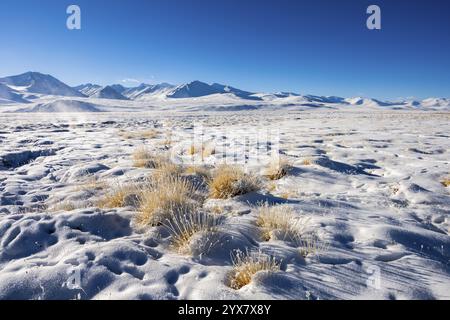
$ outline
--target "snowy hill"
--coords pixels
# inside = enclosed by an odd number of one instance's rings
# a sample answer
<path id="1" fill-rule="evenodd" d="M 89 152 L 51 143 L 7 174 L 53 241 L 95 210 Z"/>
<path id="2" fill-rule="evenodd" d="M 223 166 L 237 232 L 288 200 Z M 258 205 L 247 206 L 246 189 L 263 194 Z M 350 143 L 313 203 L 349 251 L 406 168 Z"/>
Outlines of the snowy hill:
<path id="1" fill-rule="evenodd" d="M 0 83 L 0 104 L 7 103 L 29 103 L 29 101 L 23 98 L 23 96 L 8 86 L 4 84 Z"/>
<path id="2" fill-rule="evenodd" d="M 0 78 L 0 82 L 9 86 L 19 91 L 30 93 L 34 93 L 48 95 L 67 96 L 82 97 L 86 96 L 81 93 L 55 78 L 50 75 L 46 75 L 41 73 L 35 72 L 28 72 L 23 74 L 19 75 L 2 78 Z"/>
<path id="3" fill-rule="evenodd" d="M 84 112 L 98 112 L 100 111 L 96 105 L 84 101 L 70 100 L 57 100 L 52 102 L 48 103 L 39 104 L 33 107 L 25 108 L 17 110 L 16 112 L 27 113 L 61 113 Z"/>

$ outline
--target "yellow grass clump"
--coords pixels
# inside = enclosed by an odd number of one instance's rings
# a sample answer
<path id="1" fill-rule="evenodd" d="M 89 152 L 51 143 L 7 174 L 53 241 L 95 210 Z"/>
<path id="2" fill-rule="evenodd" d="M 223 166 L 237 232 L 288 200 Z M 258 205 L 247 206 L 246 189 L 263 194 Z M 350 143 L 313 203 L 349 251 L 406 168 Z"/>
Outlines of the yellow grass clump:
<path id="1" fill-rule="evenodd" d="M 159 133 L 157 130 L 153 129 L 148 129 L 146 130 L 131 132 L 123 130 L 118 134 L 125 139 L 153 139 L 157 137 L 158 137 Z"/>
<path id="2" fill-rule="evenodd" d="M 193 211 L 199 206 L 196 196 L 196 187 L 182 177 L 178 176 L 160 176 L 147 182 L 141 189 L 139 195 L 139 207 L 137 217 L 137 222 L 142 225 L 159 225 L 179 212 L 184 212 Z"/>
<path id="3" fill-rule="evenodd" d="M 205 179 L 206 180 L 210 180 L 211 178 L 211 171 L 209 168 L 202 166 L 197 166 L 194 165 L 186 167 L 184 172 L 187 174 L 197 175 Z"/>
<path id="4" fill-rule="evenodd" d="M 253 276 L 257 273 L 261 271 L 272 272 L 276 272 L 280 270 L 280 263 L 278 262 L 272 257 L 265 255 L 260 252 L 254 253 L 243 253 L 240 251 L 232 255 L 233 269 L 230 274 L 229 279 L 229 286 L 234 289 L 238 290 L 247 285 L 252 281 Z"/>
<path id="5" fill-rule="evenodd" d="M 177 212 L 172 214 L 170 218 L 163 223 L 169 230 L 171 234 L 171 238 L 172 246 L 181 254 L 192 254 L 191 241 L 194 236 L 201 233 L 206 235 L 206 243 L 202 243 L 203 248 L 199 250 L 206 250 L 212 246 L 215 239 L 214 234 L 217 233 L 219 227 L 222 222 L 221 218 L 207 213 L 188 210 L 184 212 Z"/>
<path id="6" fill-rule="evenodd" d="M 282 178 L 287 175 L 292 168 L 292 167 L 288 161 L 283 159 L 282 160 L 278 159 L 276 159 L 271 162 L 265 170 L 264 175 L 265 176 L 270 180 L 278 180 Z"/>
<path id="7" fill-rule="evenodd" d="M 223 165 L 217 168 L 211 180 L 208 184 L 209 188 L 210 197 L 214 199 L 225 199 L 259 190 L 261 186 L 261 183 L 258 178 L 245 173 L 238 167 L 226 165 Z"/>
<path id="8" fill-rule="evenodd" d="M 132 156 L 133 160 L 133 164 L 135 167 L 142 168 L 158 168 L 164 165 L 169 162 L 169 161 L 168 157 L 161 155 L 155 155 L 150 152 L 145 146 L 137 148 L 133 153 Z"/>
<path id="9" fill-rule="evenodd" d="M 274 232 L 278 232 L 278 237 L 285 239 L 292 240 L 298 237 L 298 235 L 303 233 L 306 227 L 307 223 L 304 219 L 300 219 L 291 207 L 284 205 L 269 206 L 266 202 L 258 207 L 257 218 L 256 224 L 263 230 L 263 239 L 267 241 L 273 238 Z"/>
<path id="10" fill-rule="evenodd" d="M 441 184 L 446 187 L 449 187 L 450 185 L 450 178 L 445 178 L 445 179 L 441 181 Z"/>
<path id="11" fill-rule="evenodd" d="M 107 193 L 97 202 L 97 206 L 101 208 L 116 208 L 123 207 L 128 205 L 132 205 L 136 204 L 132 202 L 134 196 L 135 198 L 139 191 L 138 185 L 134 183 L 129 183 L 125 184 L 118 184 L 115 186 Z"/>

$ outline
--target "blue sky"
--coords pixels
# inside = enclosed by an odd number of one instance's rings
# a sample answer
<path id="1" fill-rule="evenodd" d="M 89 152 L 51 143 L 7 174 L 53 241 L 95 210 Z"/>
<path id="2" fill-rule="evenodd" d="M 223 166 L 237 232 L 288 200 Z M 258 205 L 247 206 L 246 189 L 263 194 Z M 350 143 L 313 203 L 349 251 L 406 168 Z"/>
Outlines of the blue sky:
<path id="1" fill-rule="evenodd" d="M 384 99 L 403 97 L 423 98 L 431 96 L 450 97 L 450 0 L 415 1 L 401 0 L 347 0 L 343 1 L 327 0 L 304 1 L 299 0 L 87 0 L 0 0 L 0 76 L 16 74 L 31 70 L 51 74 L 71 85 L 89 82 L 104 84 L 117 83 L 125 79 L 134 79 L 139 82 L 155 83 L 164 81 L 176 84 L 196 80 L 229 84 L 243 89 L 269 92 L 284 91 L 324 95 L 355 96 L 361 95 Z M 82 12 L 82 31 L 69 31 L 66 27 L 66 7 L 71 4 L 80 5 Z M 382 10 L 382 31 L 371 31 L 366 28 L 366 9 L 371 4 L 378 4 Z M 132 80 L 127 85 L 135 85 Z"/>

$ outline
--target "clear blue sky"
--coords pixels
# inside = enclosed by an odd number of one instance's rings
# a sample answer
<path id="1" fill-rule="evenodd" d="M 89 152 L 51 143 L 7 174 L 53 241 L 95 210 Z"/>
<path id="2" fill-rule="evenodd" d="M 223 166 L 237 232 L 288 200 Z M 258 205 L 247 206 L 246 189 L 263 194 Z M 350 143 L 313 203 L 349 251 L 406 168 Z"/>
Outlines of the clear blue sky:
<path id="1" fill-rule="evenodd" d="M 361 95 L 384 99 L 403 97 L 450 97 L 450 0 L 388 0 L 309 0 L 111 0 L 0 0 L 0 76 L 16 74 L 31 70 L 51 74 L 71 85 L 89 82 L 104 84 L 117 83 L 126 78 L 151 83 L 166 81 L 177 84 L 194 80 L 225 83 L 244 89 L 262 91 L 291 91 L 310 94 L 352 96 Z M 66 9 L 69 4 L 78 4 L 82 11 L 82 31 L 70 31 L 66 29 Z M 371 4 L 378 4 L 382 10 L 382 31 L 369 31 L 366 27 L 366 8 Z"/>

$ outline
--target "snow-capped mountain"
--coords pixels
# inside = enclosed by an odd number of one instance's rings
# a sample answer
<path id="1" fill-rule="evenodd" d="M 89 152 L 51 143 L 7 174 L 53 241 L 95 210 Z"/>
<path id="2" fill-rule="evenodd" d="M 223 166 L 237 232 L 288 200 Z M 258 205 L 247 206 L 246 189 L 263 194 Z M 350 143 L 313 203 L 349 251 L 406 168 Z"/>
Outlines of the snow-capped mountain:
<path id="1" fill-rule="evenodd" d="M 181 85 L 176 87 L 167 94 L 167 98 L 189 98 L 200 97 L 214 94 L 225 93 L 220 88 L 216 88 L 211 85 L 198 81 L 194 81 L 189 83 Z"/>
<path id="2" fill-rule="evenodd" d="M 109 86 L 111 87 L 116 91 L 121 94 L 122 94 L 129 88 L 127 88 L 120 84 L 114 84 Z"/>
<path id="3" fill-rule="evenodd" d="M 8 86 L 4 84 L 0 83 L 0 104 L 7 103 L 29 103 L 29 101 L 24 98 L 21 94 Z"/>
<path id="4" fill-rule="evenodd" d="M 129 99 L 120 93 L 118 92 L 110 86 L 106 86 L 96 90 L 90 97 L 95 98 L 108 99 L 125 100 L 129 100 Z"/>
<path id="5" fill-rule="evenodd" d="M 152 85 L 143 83 L 137 87 L 133 88 L 126 89 L 123 93 L 125 96 L 133 100 L 142 100 L 154 96 L 161 96 L 165 97 L 169 93 L 171 89 L 175 88 L 176 86 L 167 83 L 163 83 Z"/>
<path id="6" fill-rule="evenodd" d="M 77 102 L 91 104 L 90 98 L 112 100 L 102 102 L 92 101 L 100 106 L 100 110 L 107 110 L 111 107 L 128 109 L 127 100 L 137 101 L 134 106 L 138 109 L 142 106 L 162 107 L 207 108 L 214 110 L 245 110 L 265 108 L 289 108 L 294 110 L 309 108 L 389 108 L 393 110 L 450 110 L 450 100 L 446 98 L 432 98 L 421 100 L 403 99 L 399 101 L 385 101 L 364 97 L 343 98 L 335 96 L 304 95 L 291 92 L 265 93 L 256 93 L 217 83 L 210 84 L 199 81 L 195 81 L 177 86 L 168 83 L 152 84 L 143 83 L 136 87 L 128 88 L 120 84 L 102 86 L 91 83 L 80 85 L 72 88 L 52 76 L 36 72 L 29 72 L 19 75 L 0 78 L 0 103 L 8 108 L 12 105 L 30 103 L 33 112 L 45 110 L 52 112 L 59 110 L 75 110 L 96 111 L 93 108 L 82 106 Z M 66 96 L 80 97 L 80 101 L 73 103 L 62 102 Z M 59 102 L 51 105 L 52 100 Z"/>
<path id="7" fill-rule="evenodd" d="M 85 84 L 74 87 L 74 89 L 75 89 L 87 96 L 92 98 L 109 99 L 124 100 L 128 100 L 128 98 L 123 95 L 111 86 L 107 86 L 103 87 L 99 85 L 88 83 L 89 84 Z"/>
<path id="8" fill-rule="evenodd" d="M 100 89 L 103 88 L 99 85 L 94 84 L 90 83 L 86 83 L 88 84 L 84 84 L 74 87 L 73 88 L 78 91 L 87 96 L 90 96 L 94 94 Z"/>
<path id="9" fill-rule="evenodd" d="M 82 97 L 86 96 L 50 75 L 48 75 L 36 72 L 27 72 L 19 75 L 2 78 L 0 78 L 0 83 L 6 84 L 11 88 L 21 92 L 49 95 L 64 96 L 69 96 Z"/>

